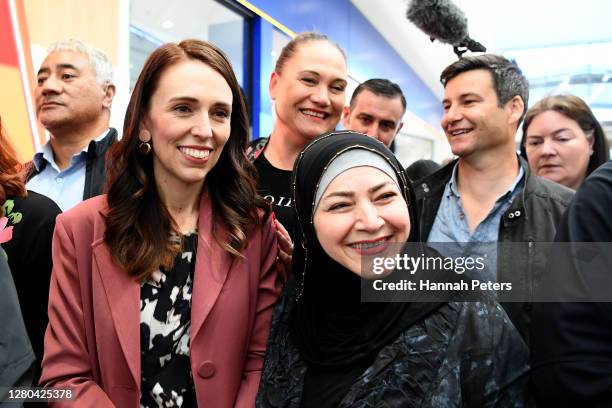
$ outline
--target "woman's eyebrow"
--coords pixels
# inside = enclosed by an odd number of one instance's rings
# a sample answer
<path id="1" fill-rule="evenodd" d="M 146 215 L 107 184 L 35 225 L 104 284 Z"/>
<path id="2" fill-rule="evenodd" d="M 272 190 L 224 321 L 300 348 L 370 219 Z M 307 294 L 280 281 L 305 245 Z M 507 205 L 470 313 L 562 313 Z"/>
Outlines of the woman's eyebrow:
<path id="1" fill-rule="evenodd" d="M 374 193 L 382 188 L 387 185 L 393 182 L 391 181 L 386 181 L 368 189 L 369 194 L 370 193 Z"/>
<path id="2" fill-rule="evenodd" d="M 346 197 L 351 197 L 355 195 L 355 193 L 351 191 L 335 191 L 329 193 L 324 196 L 324 200 L 326 198 L 330 198 L 335 196 Z M 385 186 L 392 183 L 392 181 L 385 181 L 381 183 L 368 189 L 368 193 L 372 194 L 381 189 Z"/>
<path id="3" fill-rule="evenodd" d="M 325 195 L 324 199 L 330 198 L 335 196 L 346 197 L 350 197 L 354 196 L 354 192 L 348 191 L 336 191 Z"/>
<path id="4" fill-rule="evenodd" d="M 310 70 L 304 70 L 299 72 L 301 73 L 299 74 L 311 74 L 316 76 L 320 76 L 320 73 L 316 71 Z"/>

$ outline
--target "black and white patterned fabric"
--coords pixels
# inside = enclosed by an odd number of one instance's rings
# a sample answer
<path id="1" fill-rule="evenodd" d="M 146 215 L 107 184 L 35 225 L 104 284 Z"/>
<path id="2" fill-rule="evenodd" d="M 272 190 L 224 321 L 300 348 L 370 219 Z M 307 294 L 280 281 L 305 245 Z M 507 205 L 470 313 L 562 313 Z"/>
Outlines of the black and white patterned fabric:
<path id="1" fill-rule="evenodd" d="M 140 325 L 141 357 L 141 397 L 140 404 L 142 408 L 165 407 L 197 407 L 190 364 L 191 301 L 197 242 L 197 233 L 193 232 L 184 236 L 183 252 L 178 253 L 172 271 L 157 270 L 141 287 Z"/>

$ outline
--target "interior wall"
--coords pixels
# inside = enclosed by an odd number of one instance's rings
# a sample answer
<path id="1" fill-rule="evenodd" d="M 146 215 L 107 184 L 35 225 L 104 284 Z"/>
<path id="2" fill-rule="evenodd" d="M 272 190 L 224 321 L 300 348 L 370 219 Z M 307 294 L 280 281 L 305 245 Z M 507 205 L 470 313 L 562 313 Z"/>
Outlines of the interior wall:
<path id="1" fill-rule="evenodd" d="M 118 44 L 119 0 L 98 1 L 94 0 L 28 0 L 24 2 L 30 39 L 31 43 L 46 49 L 52 43 L 71 37 L 77 38 L 98 48 L 103 51 L 111 58 L 115 67 L 118 62 Z"/>

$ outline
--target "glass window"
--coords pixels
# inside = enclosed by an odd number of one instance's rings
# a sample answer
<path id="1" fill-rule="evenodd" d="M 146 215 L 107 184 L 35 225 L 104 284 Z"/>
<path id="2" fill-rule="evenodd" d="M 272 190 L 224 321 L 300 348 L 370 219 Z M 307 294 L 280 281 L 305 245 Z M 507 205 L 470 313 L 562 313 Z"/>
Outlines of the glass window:
<path id="1" fill-rule="evenodd" d="M 565 93 L 571 93 L 581 98 L 587 102 L 604 128 L 608 138 L 612 138 L 612 42 L 603 42 L 539 48 L 520 49 L 503 52 L 505 56 L 516 60 L 528 79 L 530 84 L 529 107 L 544 97 L 552 94 Z"/>
<path id="2" fill-rule="evenodd" d="M 223 50 L 229 57 L 240 84 L 248 97 L 249 60 L 250 42 L 248 37 L 249 31 L 248 26 L 249 20 L 244 16 L 215 0 L 132 0 L 130 4 L 130 84 L 132 89 L 146 59 L 155 48 L 164 43 L 171 42 L 178 42 L 184 39 L 194 38 L 211 42 Z"/>

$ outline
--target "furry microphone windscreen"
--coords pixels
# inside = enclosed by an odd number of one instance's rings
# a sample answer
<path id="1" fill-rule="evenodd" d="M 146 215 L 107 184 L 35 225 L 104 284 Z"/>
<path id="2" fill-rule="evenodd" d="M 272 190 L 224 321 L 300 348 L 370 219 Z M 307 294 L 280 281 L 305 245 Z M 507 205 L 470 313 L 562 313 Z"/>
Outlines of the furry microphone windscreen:
<path id="1" fill-rule="evenodd" d="M 432 39 L 455 46 L 462 44 L 469 36 L 466 16 L 456 5 L 449 0 L 412 0 L 407 11 L 407 18 Z"/>

